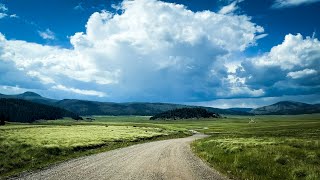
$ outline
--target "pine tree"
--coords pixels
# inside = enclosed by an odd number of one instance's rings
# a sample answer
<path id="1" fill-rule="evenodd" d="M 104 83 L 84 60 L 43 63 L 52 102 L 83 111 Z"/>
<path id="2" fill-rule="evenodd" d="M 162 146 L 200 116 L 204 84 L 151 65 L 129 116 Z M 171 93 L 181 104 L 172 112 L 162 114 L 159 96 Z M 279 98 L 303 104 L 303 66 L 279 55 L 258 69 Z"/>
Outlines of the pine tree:
<path id="1" fill-rule="evenodd" d="M 3 114 L 0 114 L 0 126 L 5 125 L 5 118 Z"/>

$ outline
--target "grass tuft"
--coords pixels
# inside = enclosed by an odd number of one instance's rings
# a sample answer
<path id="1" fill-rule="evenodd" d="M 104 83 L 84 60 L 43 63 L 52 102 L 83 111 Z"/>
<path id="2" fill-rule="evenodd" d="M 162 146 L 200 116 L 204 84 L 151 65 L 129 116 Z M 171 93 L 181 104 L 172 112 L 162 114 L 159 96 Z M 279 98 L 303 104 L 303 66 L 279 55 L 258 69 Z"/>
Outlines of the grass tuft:
<path id="1" fill-rule="evenodd" d="M 292 173 L 293 173 L 293 177 L 296 179 L 305 178 L 308 174 L 307 170 L 304 168 L 296 168 L 298 169 L 294 169 Z"/>

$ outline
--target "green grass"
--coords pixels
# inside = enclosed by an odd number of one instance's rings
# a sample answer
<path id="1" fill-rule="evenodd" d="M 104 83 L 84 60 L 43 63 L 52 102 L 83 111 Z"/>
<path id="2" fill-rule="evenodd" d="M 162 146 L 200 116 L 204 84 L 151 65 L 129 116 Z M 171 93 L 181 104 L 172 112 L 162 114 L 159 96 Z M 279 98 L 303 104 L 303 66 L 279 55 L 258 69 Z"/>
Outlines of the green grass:
<path id="1" fill-rule="evenodd" d="M 208 138 L 199 140 L 192 144 L 193 151 L 216 169 L 230 177 L 238 179 L 320 179 L 320 114 L 314 115 L 280 116 L 254 116 L 256 123 L 249 123 L 251 117 L 245 116 L 228 116 L 227 118 L 215 119 L 184 120 L 170 121 L 150 121 L 149 117 L 129 116 L 107 116 L 95 117 L 95 121 L 76 121 L 69 119 L 50 121 L 39 121 L 32 124 L 8 124 L 0 128 L 0 178 L 18 173 L 24 170 L 30 170 L 46 166 L 50 164 L 77 157 L 106 151 L 139 143 L 156 140 L 187 136 L 187 130 L 195 130 L 212 136 Z"/>
<path id="2" fill-rule="evenodd" d="M 238 121 L 233 121 L 222 123 L 217 122 L 216 126 L 211 126 L 203 132 L 213 135 L 211 137 L 193 142 L 193 150 L 202 158 L 215 168 L 228 176 L 238 179 L 279 179 L 283 180 L 288 179 L 309 179 L 315 180 L 320 179 L 320 115 L 300 115 L 298 116 L 259 116 L 254 119 L 258 123 L 249 124 L 248 121 L 240 118 Z"/>
<path id="3" fill-rule="evenodd" d="M 169 129 L 158 127 L 148 126 L 148 124 L 137 126 L 136 125 L 130 126 L 128 122 L 127 126 L 121 122 L 117 123 L 117 118 L 113 117 L 115 122 L 111 123 L 107 120 L 104 122 L 79 122 L 67 119 L 55 121 L 44 121 L 33 124 L 10 124 L 0 127 L 0 178 L 16 174 L 22 171 L 44 167 L 50 164 L 77 157 L 110 150 L 135 144 L 155 140 L 182 137 L 189 135 L 189 134 L 178 129 L 169 128 Z"/>

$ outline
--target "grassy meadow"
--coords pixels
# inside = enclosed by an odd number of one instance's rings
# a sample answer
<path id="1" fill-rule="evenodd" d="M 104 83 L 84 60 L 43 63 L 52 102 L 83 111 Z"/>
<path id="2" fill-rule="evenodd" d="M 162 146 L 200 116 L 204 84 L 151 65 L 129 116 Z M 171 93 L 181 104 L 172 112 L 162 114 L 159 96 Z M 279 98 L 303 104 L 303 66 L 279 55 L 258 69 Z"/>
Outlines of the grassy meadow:
<path id="1" fill-rule="evenodd" d="M 255 118 L 255 123 L 248 123 L 249 120 L 242 122 L 239 118 L 239 121 L 230 121 L 230 126 L 223 123 L 218 123 L 219 125 L 215 126 L 211 126 L 203 131 L 212 135 L 211 137 L 193 142 L 193 150 L 213 167 L 223 173 L 230 177 L 238 179 L 271 179 L 269 180 L 279 179 L 283 180 L 288 179 L 305 179 L 316 180 L 320 179 L 320 115 L 300 115 L 298 116 L 259 116 Z"/>
<path id="2" fill-rule="evenodd" d="M 194 152 L 216 169 L 230 177 L 238 179 L 320 179 L 320 114 L 314 115 L 280 116 L 257 116 L 253 117 L 243 116 L 231 116 L 219 119 L 180 120 L 174 121 L 150 121 L 149 117 L 137 116 L 96 116 L 94 121 L 76 121 L 69 119 L 50 121 L 40 121 L 30 124 L 10 124 L 0 127 L 0 178 L 18 173 L 25 170 L 30 170 L 46 166 L 53 163 L 77 157 L 110 150 L 148 141 L 188 136 L 188 130 L 195 130 L 210 135 L 210 137 L 196 141 L 191 145 Z M 249 123 L 250 118 L 254 118 L 254 123 Z"/>
<path id="3" fill-rule="evenodd" d="M 10 124 L 0 127 L 0 179 L 7 176 L 16 174 L 25 170 L 30 170 L 43 167 L 53 163 L 77 157 L 110 150 L 135 144 L 155 140 L 182 137 L 190 135 L 178 129 L 168 129 L 161 127 L 153 127 L 146 124 L 144 126 L 132 123 L 121 123 L 121 117 L 112 117 L 114 123 L 109 123 L 107 116 L 106 122 L 100 121 L 92 122 L 84 121 L 80 122 L 68 119 L 64 120 L 50 121 L 44 121 L 31 124 Z M 119 118 L 119 123 L 116 122 Z M 132 116 L 133 122 L 135 120 Z"/>

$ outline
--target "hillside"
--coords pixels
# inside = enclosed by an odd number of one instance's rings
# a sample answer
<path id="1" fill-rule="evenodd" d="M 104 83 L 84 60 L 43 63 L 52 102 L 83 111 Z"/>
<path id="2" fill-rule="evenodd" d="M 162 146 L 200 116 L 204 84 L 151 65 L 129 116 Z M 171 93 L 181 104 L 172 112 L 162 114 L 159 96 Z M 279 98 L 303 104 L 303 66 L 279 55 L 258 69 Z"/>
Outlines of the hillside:
<path id="1" fill-rule="evenodd" d="M 188 107 L 191 108 L 196 106 L 191 106 L 179 104 L 161 103 L 153 103 L 139 102 L 125 103 L 103 102 L 91 101 L 72 99 L 56 100 L 43 97 L 35 93 L 31 92 L 26 92 L 26 93 L 15 95 L 0 95 L 0 97 L 16 99 L 22 99 L 34 102 L 58 107 L 66 109 L 75 113 L 83 116 L 88 115 L 142 115 L 151 116 L 163 112 L 179 108 L 184 108 Z M 202 107 L 211 112 L 222 114 L 235 115 L 250 115 L 250 113 L 246 112 L 229 109 L 222 109 L 207 107 Z"/>
<path id="2" fill-rule="evenodd" d="M 220 118 L 220 115 L 215 113 L 210 112 L 205 109 L 201 108 L 182 108 L 180 109 L 176 109 L 163 112 L 156 115 L 150 118 L 150 120 L 172 120 L 181 119 L 185 119 L 198 118 L 196 119 L 203 118 Z"/>
<path id="3" fill-rule="evenodd" d="M 228 110 L 236 111 L 240 112 L 244 112 L 248 113 L 254 109 L 252 108 L 229 108 Z"/>
<path id="4" fill-rule="evenodd" d="M 13 99 L 1 98 L 0 101 L 0 116 L 1 118 L 7 120 L 5 121 L 18 122 L 33 122 L 33 121 L 42 119 L 49 120 L 59 119 L 65 117 L 70 117 L 74 119 L 81 119 L 78 115 L 74 113 L 61 108 L 46 105 L 32 102 L 20 99 Z"/>
<path id="5" fill-rule="evenodd" d="M 305 103 L 290 101 L 282 101 L 268 106 L 264 106 L 259 108 L 257 108 L 249 112 L 259 115 L 286 115 L 305 114 L 320 113 L 320 106 L 317 104 L 314 105 Z"/>
<path id="6" fill-rule="evenodd" d="M 72 99 L 56 100 L 47 98 L 33 92 L 25 92 L 25 93 L 14 95 L 8 95 L 0 94 L 0 98 L 21 99 L 34 102 L 52 106 L 59 107 L 83 116 L 90 115 L 140 115 L 151 116 L 167 111 L 176 109 L 187 108 L 193 108 L 201 106 L 194 106 L 178 104 L 164 103 L 155 103 L 139 102 L 125 103 L 103 102 L 92 101 Z M 254 114 L 259 115 L 269 115 L 276 114 L 274 115 L 289 114 L 301 114 L 320 113 L 320 104 L 309 104 L 297 102 L 289 101 L 283 101 L 268 106 L 264 106 L 259 108 L 254 109 L 248 108 L 235 108 L 223 109 L 208 107 L 200 107 L 205 109 L 210 112 L 229 115 L 250 115 Z"/>
<path id="7" fill-rule="evenodd" d="M 163 112 L 179 108 L 191 108 L 197 106 L 191 106 L 179 104 L 161 103 L 147 103 L 143 102 L 125 103 L 101 102 L 90 101 L 78 100 L 65 99 L 57 102 L 56 105 L 59 107 L 64 108 L 71 111 L 81 115 L 140 115 L 151 116 Z M 201 107 L 211 112 L 215 112 L 220 114 L 239 115 L 248 115 L 251 113 L 244 112 L 225 109 L 221 109 L 208 107 Z"/>
<path id="8" fill-rule="evenodd" d="M 36 93 L 32 92 L 25 92 L 25 93 L 14 95 L 8 95 L 0 94 L 0 98 L 15 99 L 21 99 L 30 101 L 43 104 L 50 105 L 54 105 L 58 100 L 46 98 Z"/>

